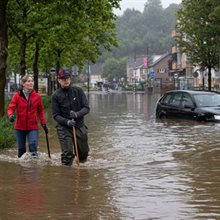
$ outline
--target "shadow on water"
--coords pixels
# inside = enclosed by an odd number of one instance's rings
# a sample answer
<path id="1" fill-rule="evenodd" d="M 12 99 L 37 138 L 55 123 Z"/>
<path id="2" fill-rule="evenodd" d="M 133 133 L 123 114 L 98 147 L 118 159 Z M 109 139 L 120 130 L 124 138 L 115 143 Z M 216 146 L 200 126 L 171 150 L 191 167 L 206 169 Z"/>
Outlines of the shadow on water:
<path id="1" fill-rule="evenodd" d="M 71 167 L 63 167 L 60 163 L 60 150 L 55 129 L 55 125 L 48 110 L 47 116 L 50 129 L 49 136 L 52 160 L 48 158 L 44 132 L 40 131 L 40 158 L 35 160 L 27 154 L 19 160 L 16 158 L 17 150 L 13 149 L 1 151 L 0 160 L 0 219 L 144 219 L 218 219 L 220 214 L 219 166 L 220 150 L 219 145 L 220 137 L 219 132 L 220 124 L 202 123 L 191 121 L 175 120 L 155 121 L 155 104 L 159 97 L 159 94 L 90 94 L 91 113 L 86 117 L 86 123 L 89 129 L 90 156 L 87 162 L 79 167 L 75 164 Z"/>

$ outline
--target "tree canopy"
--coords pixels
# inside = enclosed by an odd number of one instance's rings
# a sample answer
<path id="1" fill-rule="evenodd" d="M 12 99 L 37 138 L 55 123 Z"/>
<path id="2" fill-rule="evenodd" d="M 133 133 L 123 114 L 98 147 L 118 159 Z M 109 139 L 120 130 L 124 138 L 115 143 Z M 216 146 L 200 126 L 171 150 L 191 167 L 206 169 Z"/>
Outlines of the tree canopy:
<path id="1" fill-rule="evenodd" d="M 211 91 L 211 69 L 216 67 L 219 63 L 220 43 L 219 24 L 220 14 L 216 12 L 218 11 L 220 6 L 220 2 L 215 0 L 182 0 L 182 7 L 178 10 L 177 15 L 178 22 L 177 25 L 177 32 L 178 34 L 177 41 L 179 45 L 188 56 L 193 64 L 198 65 L 203 68 L 208 68 L 208 86 Z"/>
<path id="2" fill-rule="evenodd" d="M 20 74 L 23 75 L 28 71 L 32 69 L 34 76 L 38 77 L 38 68 L 48 70 L 48 67 L 56 66 L 57 72 L 61 66 L 69 65 L 69 67 L 75 64 L 80 66 L 87 60 L 96 61 L 104 49 L 110 50 L 113 45 L 117 47 L 117 40 L 115 30 L 115 24 L 116 16 L 112 10 L 119 7 L 119 0 L 104 0 L 100 1 L 88 0 L 56 0 L 52 1 L 38 0 L 5 0 L 1 1 L 0 22 L 1 27 L 3 27 L 4 33 L 0 33 L 3 40 L 2 42 L 6 42 L 9 36 L 9 46 L 4 43 L 4 50 L 9 52 L 10 69 L 18 70 L 18 62 L 20 66 Z M 4 98 L 4 90 L 6 73 L 7 53 L 1 64 L 4 68 L 0 69 L 0 77 L 2 77 L 2 88 L 0 88 L 0 96 Z M 0 102 L 0 109 L 4 109 L 4 104 Z M 8 36 L 8 26 L 10 31 Z"/>

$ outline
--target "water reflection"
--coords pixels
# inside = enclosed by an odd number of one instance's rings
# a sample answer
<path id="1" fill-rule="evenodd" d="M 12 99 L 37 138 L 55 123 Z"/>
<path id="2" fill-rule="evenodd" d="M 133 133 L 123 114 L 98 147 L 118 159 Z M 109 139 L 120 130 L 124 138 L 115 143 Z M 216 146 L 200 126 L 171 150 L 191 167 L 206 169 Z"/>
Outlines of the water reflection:
<path id="1" fill-rule="evenodd" d="M 105 176 L 109 171 L 104 172 L 94 171 L 86 169 L 72 169 L 64 167 L 45 167 L 42 169 L 32 164 L 28 167 L 19 166 L 17 167 L 13 164 L 3 164 L 8 168 L 10 172 L 7 172 L 7 178 L 1 179 L 1 186 L 5 186 L 0 189 L 1 199 L 0 205 L 5 208 L 0 211 L 2 219 L 66 219 L 95 219 L 106 218 L 117 219 L 117 216 L 120 216 L 119 212 L 115 206 L 111 202 L 112 198 L 111 191 L 111 183 L 107 180 L 105 180 Z"/>
<path id="2" fill-rule="evenodd" d="M 167 220 L 176 219 L 218 219 L 220 212 L 219 167 L 220 149 L 219 145 L 220 139 L 220 124 L 206 123 L 179 120 L 155 121 L 155 104 L 160 95 L 156 94 L 90 94 L 91 113 L 86 118 L 86 123 L 89 128 L 89 142 L 91 150 L 88 162 L 81 165 L 79 170 L 75 164 L 71 167 L 62 167 L 60 161 L 60 151 L 54 123 L 50 116 L 50 112 L 47 112 L 50 130 L 49 136 L 52 160 L 48 159 L 44 132 L 40 132 L 40 148 L 41 156 L 38 162 L 31 160 L 18 161 L 14 156 L 15 150 L 1 151 L 0 182 L 0 219 L 59 219 L 163 219 Z M 34 203 L 31 208 L 29 204 L 24 207 L 17 205 L 20 201 Z"/>

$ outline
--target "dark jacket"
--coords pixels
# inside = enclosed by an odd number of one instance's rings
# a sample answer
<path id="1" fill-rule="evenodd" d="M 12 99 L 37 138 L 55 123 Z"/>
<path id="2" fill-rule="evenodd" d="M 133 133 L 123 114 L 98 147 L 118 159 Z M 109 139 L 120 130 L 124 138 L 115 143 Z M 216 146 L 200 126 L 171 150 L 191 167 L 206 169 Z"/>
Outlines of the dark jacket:
<path id="1" fill-rule="evenodd" d="M 54 119 L 57 123 L 59 125 L 67 126 L 67 120 L 71 120 L 70 113 L 71 110 L 77 112 L 78 118 L 74 120 L 76 121 L 76 127 L 82 127 L 84 124 L 84 116 L 89 113 L 90 108 L 89 107 L 88 101 L 82 89 L 78 87 L 70 87 L 67 89 L 59 88 L 52 96 L 52 115 Z"/>
<path id="2" fill-rule="evenodd" d="M 44 115 L 44 110 L 41 98 L 39 93 L 38 93 L 34 90 L 33 89 L 27 100 L 22 90 L 17 92 L 16 92 L 14 96 L 13 96 L 8 108 L 7 115 L 8 113 L 8 117 L 13 114 L 16 110 L 16 121 L 14 127 L 19 130 L 33 130 L 38 129 L 38 123 L 37 116 L 40 120 L 41 124 L 46 124 L 45 118 Z"/>

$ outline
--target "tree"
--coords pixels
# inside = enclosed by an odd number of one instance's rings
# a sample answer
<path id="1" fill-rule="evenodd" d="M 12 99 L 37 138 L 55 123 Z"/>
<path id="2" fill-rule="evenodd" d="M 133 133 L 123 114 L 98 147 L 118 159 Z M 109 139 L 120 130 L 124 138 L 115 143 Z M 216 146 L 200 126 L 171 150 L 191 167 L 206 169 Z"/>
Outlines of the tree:
<path id="1" fill-rule="evenodd" d="M 201 0 L 182 0 L 182 6 L 177 12 L 177 32 L 178 34 L 177 41 L 179 45 L 188 56 L 193 64 L 201 66 L 203 68 L 208 68 L 208 90 L 211 91 L 211 69 L 216 67 L 219 62 L 220 41 L 219 34 L 213 34 L 215 24 L 210 16 L 216 9 L 216 4 L 214 4 L 214 1 L 208 0 L 207 1 Z M 219 19 L 220 14 L 216 15 L 218 19 Z"/>
<path id="2" fill-rule="evenodd" d="M 103 76 L 107 78 L 109 81 L 113 81 L 114 78 L 117 78 L 117 80 L 121 79 L 126 77 L 126 67 L 127 59 L 125 58 L 118 59 L 112 58 L 110 58 L 106 60 L 103 66 Z"/>
<path id="3" fill-rule="evenodd" d="M 8 0 L 1 0 L 0 3 L 0 116 L 1 118 L 4 114 L 4 104 L 5 100 L 4 96 L 4 92 L 6 80 L 6 71 L 7 65 L 8 47 L 8 33 L 7 16 L 7 12 Z"/>
<path id="4" fill-rule="evenodd" d="M 113 12 L 113 8 L 119 8 L 119 0 L 104 0 L 100 1 L 88 0 L 62 0 L 49 1 L 41 0 L 1 0 L 0 5 L 0 40 L 1 44 L 0 53 L 0 97 L 0 111 L 4 112 L 4 98 L 5 76 L 6 67 L 8 52 L 8 24 L 11 31 L 10 40 L 11 44 L 10 49 L 10 63 L 12 63 L 15 69 L 20 57 L 20 71 L 21 75 L 25 74 L 27 67 L 27 61 L 32 57 L 32 64 L 37 81 L 38 73 L 38 63 L 41 61 L 40 67 L 47 69 L 50 64 L 57 62 L 57 71 L 64 63 L 73 64 L 82 64 L 86 60 L 95 61 L 104 49 L 110 50 L 112 45 L 117 46 L 117 41 L 115 31 L 115 22 L 116 16 Z M 44 57 L 48 58 L 42 61 L 39 51 L 45 52 Z M 20 50 L 20 56 L 15 55 L 18 51 L 12 49 Z M 30 55 L 27 60 L 27 54 Z"/>
<path id="5" fill-rule="evenodd" d="M 209 0 L 209 1 L 213 6 L 214 10 L 209 14 L 209 17 L 213 23 L 213 34 L 216 35 L 220 36 L 220 15 L 219 17 L 220 13 L 220 2 L 217 0 Z"/>
<path id="6" fill-rule="evenodd" d="M 160 0 L 146 0 L 146 2 L 143 13 L 139 11 L 135 10 L 127 9 L 122 16 L 119 17 L 117 21 L 117 35 L 119 39 L 120 48 L 113 48 L 112 56 L 116 57 L 129 56 L 134 53 L 134 47 L 138 56 L 146 55 L 148 50 L 148 54 L 161 54 L 166 52 L 170 50 L 172 43 L 171 31 L 175 28 L 176 22 L 175 12 L 178 6 L 179 5 L 174 4 L 170 5 L 167 9 L 163 9 Z"/>
<path id="7" fill-rule="evenodd" d="M 39 1 L 35 1 L 29 0 L 28 1 L 24 0 L 17 1 L 13 0 L 9 0 L 8 12 L 8 16 L 7 20 L 9 25 L 10 30 L 14 33 L 13 34 L 12 36 L 16 38 L 20 45 L 20 73 L 22 76 L 25 75 L 25 72 L 27 68 L 26 61 L 27 45 L 30 40 L 35 37 L 35 35 L 38 31 L 38 29 L 42 26 L 38 25 L 40 24 L 42 19 L 44 20 L 44 17 L 42 17 L 43 5 L 38 3 L 40 2 Z"/>

